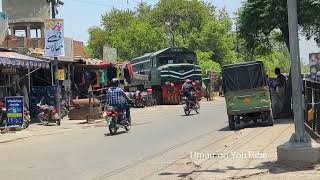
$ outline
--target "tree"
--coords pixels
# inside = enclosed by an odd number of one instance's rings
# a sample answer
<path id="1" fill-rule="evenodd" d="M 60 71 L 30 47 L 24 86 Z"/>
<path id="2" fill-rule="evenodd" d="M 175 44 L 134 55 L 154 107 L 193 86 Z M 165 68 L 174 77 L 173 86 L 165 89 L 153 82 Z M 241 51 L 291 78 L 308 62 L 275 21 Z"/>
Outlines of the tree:
<path id="1" fill-rule="evenodd" d="M 194 31 L 200 31 L 203 26 L 214 13 L 214 7 L 201 1 L 195 0 L 186 1 L 188 0 L 160 0 L 158 4 L 155 7 L 153 11 L 153 16 L 154 22 L 166 28 L 166 33 L 170 40 L 169 43 L 170 46 L 181 46 L 185 42 L 186 36 L 190 33 Z"/>
<path id="2" fill-rule="evenodd" d="M 246 41 L 246 45 L 247 49 L 251 55 L 255 54 L 256 47 L 260 45 L 270 47 L 269 39 L 272 32 L 276 31 L 280 31 L 279 41 L 280 40 L 285 43 L 289 51 L 289 32 L 288 25 L 287 4 L 287 0 L 247 0 L 243 5 L 239 12 L 239 20 L 238 18 L 239 31 L 241 35 Z M 320 8 L 320 4 L 319 0 L 298 0 L 298 14 L 299 26 L 302 33 L 309 39 L 314 38 L 320 45 L 320 14 L 319 16 Z"/>
<path id="3" fill-rule="evenodd" d="M 103 48 L 106 44 L 106 38 L 109 36 L 107 36 L 105 31 L 104 31 L 99 27 L 92 27 L 88 30 L 89 34 L 89 38 L 88 45 L 87 47 L 90 49 L 91 53 L 90 52 L 91 57 L 96 58 L 102 59 L 103 53 Z"/>
<path id="4" fill-rule="evenodd" d="M 136 12 L 136 16 L 139 18 L 147 18 L 152 10 L 152 7 L 145 2 L 140 2 L 137 7 Z"/>
<path id="5" fill-rule="evenodd" d="M 211 52 L 208 64 L 212 64 L 215 62 L 221 64 L 228 64 L 238 62 L 235 51 L 235 34 L 232 30 L 232 22 L 225 10 L 216 11 L 215 7 L 202 1 L 194 0 L 160 0 L 153 8 L 145 3 L 141 3 L 133 10 L 120 10 L 114 9 L 102 16 L 102 27 L 94 27 L 89 30 L 90 36 L 88 48 L 92 49 L 92 56 L 98 58 L 102 57 L 103 46 L 109 46 L 117 48 L 119 60 L 129 60 L 146 53 L 155 51 L 170 46 L 184 47 L 194 51 L 207 52 Z"/>
<path id="6" fill-rule="evenodd" d="M 280 40 L 286 44 L 288 51 L 290 50 L 287 5 L 287 0 L 247 0 L 243 5 L 239 12 L 239 18 L 238 22 L 240 35 L 245 39 L 245 46 L 250 58 L 254 57 L 256 49 L 259 47 L 264 47 L 261 49 L 264 49 L 272 47 L 270 43 L 270 38 L 273 32 L 280 31 L 280 36 L 278 36 L 278 40 Z M 320 14 L 319 16 L 320 8 L 320 0 L 298 0 L 298 22 L 301 33 L 309 39 L 313 38 L 320 45 Z M 289 75 L 289 80 L 286 89 L 286 94 L 284 104 L 285 109 L 283 113 L 289 113 L 291 105 L 291 79 Z"/>
<path id="7" fill-rule="evenodd" d="M 207 74 L 208 70 L 212 70 L 219 74 L 220 74 L 222 69 L 220 64 L 216 62 L 211 60 L 212 56 L 213 56 L 213 52 L 212 51 L 206 52 L 197 51 L 197 57 L 198 63 L 202 70 L 202 74 L 204 77 L 209 75 Z"/>
<path id="8" fill-rule="evenodd" d="M 303 59 L 301 62 L 301 73 L 310 73 L 310 67 L 308 63 L 303 62 Z"/>

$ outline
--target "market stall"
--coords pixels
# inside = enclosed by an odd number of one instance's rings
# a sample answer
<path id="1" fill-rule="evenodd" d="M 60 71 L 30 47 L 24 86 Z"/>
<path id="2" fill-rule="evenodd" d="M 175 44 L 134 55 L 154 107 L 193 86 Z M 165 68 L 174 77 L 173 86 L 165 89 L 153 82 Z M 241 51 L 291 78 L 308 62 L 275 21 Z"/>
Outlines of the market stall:
<path id="1" fill-rule="evenodd" d="M 30 93 L 32 89 L 32 78 L 31 74 L 41 69 L 50 69 L 50 62 L 28 56 L 24 55 L 5 49 L 0 49 L 0 102 L 4 102 L 6 97 L 13 96 L 23 96 L 23 107 L 29 110 L 29 101 Z"/>
<path id="2" fill-rule="evenodd" d="M 91 118 L 95 119 L 99 117 L 99 110 L 104 106 L 100 106 L 100 104 L 104 104 L 104 100 L 103 98 L 110 83 L 113 78 L 117 78 L 121 82 L 122 88 L 129 82 L 131 81 L 131 77 L 129 69 L 130 64 L 122 63 L 103 63 L 99 64 L 74 64 L 74 71 L 72 76 L 73 88 L 73 93 L 75 96 L 73 101 L 74 109 L 70 111 L 69 115 L 69 119 L 80 119 L 85 118 L 90 113 Z M 92 108 L 90 112 L 90 107 Z M 86 118 L 91 119 L 89 117 Z"/>

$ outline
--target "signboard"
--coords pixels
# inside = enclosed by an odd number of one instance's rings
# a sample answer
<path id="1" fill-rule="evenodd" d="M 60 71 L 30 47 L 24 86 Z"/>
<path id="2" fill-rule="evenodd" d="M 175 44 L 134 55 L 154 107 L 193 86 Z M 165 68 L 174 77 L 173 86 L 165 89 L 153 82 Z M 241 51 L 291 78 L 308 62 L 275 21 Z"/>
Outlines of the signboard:
<path id="1" fill-rule="evenodd" d="M 310 54 L 309 55 L 310 71 L 311 79 L 316 80 L 320 80 L 320 53 L 312 53 Z"/>
<path id="2" fill-rule="evenodd" d="M 23 123 L 23 107 L 24 101 L 23 97 L 19 96 L 16 96 L 12 97 L 6 97 L 5 100 L 6 107 L 7 113 L 7 126 L 17 126 L 17 125 L 21 126 Z"/>
<path id="3" fill-rule="evenodd" d="M 115 62 L 117 59 L 117 49 L 113 48 L 105 47 L 103 49 L 103 60 L 106 61 L 110 61 Z"/>
<path id="4" fill-rule="evenodd" d="M 45 56 L 50 57 L 58 57 L 63 56 L 65 55 L 64 46 L 64 34 L 63 19 L 49 19 L 46 21 L 45 28 Z"/>
<path id="5" fill-rule="evenodd" d="M 68 61 L 73 62 L 74 60 L 74 46 L 73 39 L 71 38 L 64 37 L 64 56 L 60 57 L 59 60 Z"/>
<path id="6" fill-rule="evenodd" d="M 58 69 L 58 77 L 57 75 L 58 79 L 58 80 L 63 81 L 65 80 L 65 70 L 63 69 Z"/>

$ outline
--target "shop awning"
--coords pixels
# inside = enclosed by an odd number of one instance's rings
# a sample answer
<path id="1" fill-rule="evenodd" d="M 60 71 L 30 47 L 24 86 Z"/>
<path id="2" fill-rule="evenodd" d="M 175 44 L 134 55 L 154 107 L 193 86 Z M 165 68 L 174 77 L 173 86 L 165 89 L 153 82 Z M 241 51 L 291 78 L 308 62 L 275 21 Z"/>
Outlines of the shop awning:
<path id="1" fill-rule="evenodd" d="M 50 68 L 50 63 L 47 61 L 32 57 L 24 55 L 8 50 L 4 49 L 0 49 L 0 65 L 9 66 L 22 67 L 26 67 L 26 68 L 30 67 L 31 69 L 40 68 L 46 69 Z"/>

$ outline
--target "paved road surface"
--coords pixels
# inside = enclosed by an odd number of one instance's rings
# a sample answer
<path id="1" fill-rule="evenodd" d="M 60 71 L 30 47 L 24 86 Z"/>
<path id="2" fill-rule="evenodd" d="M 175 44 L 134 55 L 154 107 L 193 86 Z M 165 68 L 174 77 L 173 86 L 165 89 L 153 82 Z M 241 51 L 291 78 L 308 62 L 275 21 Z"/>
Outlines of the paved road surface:
<path id="1" fill-rule="evenodd" d="M 102 126 L 98 127 L 83 129 L 79 129 L 56 135 L 35 138 L 22 141 L 4 144 L 0 144 L 0 179 L 13 180 L 23 179 L 24 180 L 65 180 L 122 179 L 139 179 L 143 178 L 147 179 L 155 174 L 161 174 L 161 169 L 169 165 L 178 158 L 186 156 L 209 143 L 215 143 L 228 135 L 231 131 L 225 131 L 227 124 L 225 105 L 223 100 L 219 100 L 212 102 L 202 102 L 200 114 L 187 117 L 183 116 L 182 106 L 165 106 L 154 109 L 150 109 L 136 110 L 133 118 L 136 124 L 129 133 L 123 133 L 116 136 L 109 136 L 106 128 Z"/>

